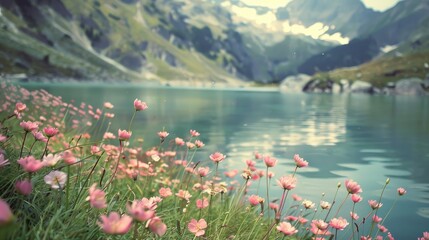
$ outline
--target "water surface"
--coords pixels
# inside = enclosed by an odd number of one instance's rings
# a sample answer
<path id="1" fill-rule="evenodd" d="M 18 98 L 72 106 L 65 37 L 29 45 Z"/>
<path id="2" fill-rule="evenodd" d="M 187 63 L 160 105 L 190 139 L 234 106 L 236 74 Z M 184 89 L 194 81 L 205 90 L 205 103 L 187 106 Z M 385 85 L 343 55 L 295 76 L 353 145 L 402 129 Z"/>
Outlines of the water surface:
<path id="1" fill-rule="evenodd" d="M 429 231 L 429 134 L 429 97 L 397 96 L 281 94 L 277 92 L 226 91 L 215 89 L 204 90 L 200 89 L 144 88 L 129 86 L 114 87 L 98 85 L 45 85 L 26 85 L 31 89 L 43 88 L 56 95 L 62 96 L 65 101 L 76 100 L 77 105 L 82 101 L 100 107 L 107 100 L 115 105 L 113 111 L 116 115 L 112 125 L 113 133 L 118 128 L 127 128 L 133 109 L 132 101 L 136 98 L 146 101 L 150 106 L 149 110 L 139 113 L 133 125 L 134 135 L 144 136 L 146 147 L 157 140 L 156 132 L 164 129 L 170 132 L 170 137 L 186 137 L 190 128 L 198 130 L 206 146 L 196 156 L 196 160 L 208 161 L 208 155 L 216 151 L 224 152 L 229 157 L 222 164 L 224 169 L 243 169 L 245 159 L 252 159 L 254 150 L 278 158 L 281 165 L 274 169 L 277 178 L 293 171 L 292 157 L 296 152 L 310 162 L 310 167 L 298 171 L 298 186 L 294 193 L 318 203 L 323 192 L 327 201 L 332 200 L 338 182 L 344 183 L 344 179 L 351 178 L 359 182 L 363 189 L 364 201 L 356 206 L 362 218 L 369 210 L 367 199 L 377 199 L 387 178 L 392 179 L 383 198 L 384 205 L 377 214 L 383 218 L 396 198 L 396 188 L 405 187 L 409 193 L 399 199 L 394 210 L 386 220 L 385 224 L 397 239 L 416 239 L 424 231 Z M 279 198 L 282 191 L 272 182 L 272 199 Z M 346 190 L 340 188 L 338 202 L 346 196 Z M 348 200 L 343 214 L 347 216 L 351 206 Z M 258 183 L 254 183 L 251 191 L 255 192 Z M 263 164 L 259 162 L 258 167 L 263 168 Z M 259 192 L 264 197 L 264 191 Z"/>

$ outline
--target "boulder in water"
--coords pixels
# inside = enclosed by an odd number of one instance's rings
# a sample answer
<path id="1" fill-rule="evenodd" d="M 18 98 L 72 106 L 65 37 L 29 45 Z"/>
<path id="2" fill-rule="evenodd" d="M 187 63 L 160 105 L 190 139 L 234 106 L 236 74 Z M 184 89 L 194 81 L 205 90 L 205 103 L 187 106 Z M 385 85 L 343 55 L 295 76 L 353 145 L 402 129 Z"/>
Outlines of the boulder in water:
<path id="1" fill-rule="evenodd" d="M 417 78 L 410 78 L 408 79 L 403 79 L 397 82 L 395 88 L 395 94 L 400 95 L 424 95 L 427 93 L 426 92 L 423 88 L 423 82 L 421 79 Z"/>
<path id="2" fill-rule="evenodd" d="M 311 79 L 311 76 L 303 74 L 299 74 L 299 75 L 290 76 L 284 79 L 280 85 L 280 91 L 282 92 L 293 93 L 302 92 L 305 85 L 306 86 Z"/>

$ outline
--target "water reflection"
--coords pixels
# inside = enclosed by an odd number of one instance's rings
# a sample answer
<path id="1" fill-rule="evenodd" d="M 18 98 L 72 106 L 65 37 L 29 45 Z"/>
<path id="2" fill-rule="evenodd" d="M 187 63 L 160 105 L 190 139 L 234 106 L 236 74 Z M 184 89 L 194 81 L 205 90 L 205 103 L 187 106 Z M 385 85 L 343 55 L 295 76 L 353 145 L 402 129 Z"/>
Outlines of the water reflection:
<path id="1" fill-rule="evenodd" d="M 59 86 L 47 86 L 52 93 L 62 95 L 65 100 L 76 98 L 76 94 L 85 101 L 99 107 L 105 101 L 113 102 L 116 117 L 111 129 L 116 129 L 129 122 L 132 101 L 137 98 L 147 101 L 150 107 L 148 111 L 137 115 L 133 134 L 145 136 L 145 148 L 158 141 L 156 132 L 164 128 L 171 132 L 171 138 L 187 136 L 189 129 L 197 129 L 206 145 L 196 156 L 200 160 L 207 160 L 209 154 L 219 150 L 229 157 L 220 165 L 226 169 L 242 169 L 245 165 L 244 160 L 252 158 L 254 150 L 278 158 L 280 167 L 274 168 L 276 177 L 291 173 L 294 167 L 292 163 L 293 154 L 298 153 L 310 162 L 310 167 L 300 170 L 297 193 L 316 202 L 324 192 L 328 201 L 332 198 L 338 182 L 343 182 L 347 178 L 355 179 L 364 187 L 364 199 L 377 199 L 386 178 L 391 178 L 391 183 L 385 195 L 385 206 L 391 206 L 395 200 L 397 187 L 406 187 L 409 194 L 398 200 L 397 211 L 393 211 L 386 223 L 397 239 L 414 239 L 429 226 L 429 180 L 427 173 L 429 166 L 429 98 L 372 96 L 362 95 L 283 95 L 275 93 L 192 90 L 121 88 L 88 87 L 66 88 Z M 360 211 L 366 212 L 368 207 L 365 202 L 358 206 Z M 277 192 L 277 199 L 281 191 L 273 182 L 272 190 Z M 263 163 L 259 162 L 257 167 L 264 169 Z M 383 215 L 389 208 L 380 210 Z"/>

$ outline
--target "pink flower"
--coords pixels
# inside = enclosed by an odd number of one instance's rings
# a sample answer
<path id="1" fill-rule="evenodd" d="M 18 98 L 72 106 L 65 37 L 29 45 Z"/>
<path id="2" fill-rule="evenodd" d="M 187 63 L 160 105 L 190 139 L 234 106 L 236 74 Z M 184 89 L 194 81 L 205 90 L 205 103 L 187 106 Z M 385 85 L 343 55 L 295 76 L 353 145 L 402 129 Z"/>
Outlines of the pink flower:
<path id="1" fill-rule="evenodd" d="M 21 165 L 24 170 L 24 171 L 32 173 L 36 172 L 41 169 L 44 165 L 41 161 L 37 160 L 32 156 L 30 155 L 31 156 L 24 157 L 18 160 L 17 162 Z"/>
<path id="2" fill-rule="evenodd" d="M 179 190 L 179 192 L 175 194 L 178 197 L 183 199 L 187 201 L 189 201 L 189 199 L 193 196 L 186 190 Z"/>
<path id="3" fill-rule="evenodd" d="M 359 186 L 358 183 L 350 179 L 346 180 L 345 179 L 345 183 L 347 190 L 350 194 L 355 194 L 360 193 L 362 192 L 362 188 L 361 190 L 360 184 Z"/>
<path id="4" fill-rule="evenodd" d="M 275 228 L 280 232 L 281 232 L 286 236 L 290 236 L 298 232 L 289 222 L 282 222 Z"/>
<path id="5" fill-rule="evenodd" d="M 196 137 L 200 136 L 200 133 L 195 130 L 190 130 L 190 133 L 192 137 Z"/>
<path id="6" fill-rule="evenodd" d="M 248 200 L 249 200 L 249 202 L 252 206 L 256 206 L 265 201 L 265 199 L 257 195 L 251 195 Z"/>
<path id="7" fill-rule="evenodd" d="M 26 132 L 30 132 L 34 131 L 38 129 L 38 124 L 34 122 L 28 121 L 22 121 L 20 124 L 20 125 Z"/>
<path id="8" fill-rule="evenodd" d="M 350 212 L 350 215 L 354 220 L 358 220 L 359 219 L 359 215 L 358 217 L 357 213 Z"/>
<path id="9" fill-rule="evenodd" d="M 280 178 L 277 182 L 279 186 L 286 190 L 291 190 L 296 187 L 297 179 L 291 175 L 287 176 L 284 176 Z"/>
<path id="10" fill-rule="evenodd" d="M 291 215 L 287 216 L 286 215 L 285 220 L 292 222 L 298 220 L 298 217 Z"/>
<path id="11" fill-rule="evenodd" d="M 124 215 L 122 217 L 116 212 L 112 212 L 107 216 L 102 214 L 100 218 L 102 222 L 98 222 L 98 224 L 102 229 L 105 233 L 112 234 L 117 234 L 122 235 L 128 232 L 131 227 L 133 219 L 130 216 Z"/>
<path id="12" fill-rule="evenodd" d="M 300 168 L 308 166 L 309 163 L 302 158 L 300 158 L 299 154 L 295 154 L 294 156 L 294 160 L 296 164 L 296 166 Z"/>
<path id="13" fill-rule="evenodd" d="M 398 188 L 397 191 L 400 196 L 402 196 L 402 195 L 406 194 L 407 191 L 403 188 Z"/>
<path id="14" fill-rule="evenodd" d="M 381 208 L 383 204 L 381 203 L 377 203 L 377 201 L 375 200 L 369 200 L 368 202 L 372 209 L 376 209 Z"/>
<path id="15" fill-rule="evenodd" d="M 16 111 L 20 113 L 21 112 L 23 112 L 26 108 L 26 104 L 19 102 L 17 104 L 16 102 L 15 109 Z"/>
<path id="16" fill-rule="evenodd" d="M 64 188 L 64 186 L 67 180 L 67 174 L 63 172 L 54 170 L 55 171 L 52 171 L 44 177 L 44 180 L 46 184 L 51 185 L 51 188 L 54 189 L 60 189 Z"/>
<path id="17" fill-rule="evenodd" d="M 118 137 L 120 141 L 128 141 L 132 134 L 132 132 L 129 132 L 125 130 L 118 129 Z"/>
<path id="18" fill-rule="evenodd" d="M 134 107 L 136 111 L 141 111 L 147 109 L 148 107 L 146 103 L 141 101 L 142 100 L 135 99 L 134 102 Z"/>
<path id="19" fill-rule="evenodd" d="M 219 152 L 215 152 L 215 153 L 210 155 L 210 158 L 213 162 L 218 163 L 224 160 L 226 156 Z"/>
<path id="20" fill-rule="evenodd" d="M 33 131 L 32 134 L 36 141 L 47 142 L 47 139 L 42 132 L 38 131 Z"/>
<path id="21" fill-rule="evenodd" d="M 7 202 L 6 202 L 2 199 L 0 199 L 0 226 L 3 225 L 4 225 L 12 221 L 14 217 L 9 206 Z"/>
<path id="22" fill-rule="evenodd" d="M 357 194 L 352 194 L 351 196 L 351 200 L 355 203 L 357 203 L 361 201 L 362 199 L 363 198 L 359 195 Z"/>
<path id="23" fill-rule="evenodd" d="M 345 227 L 349 224 L 346 219 L 345 219 L 341 217 L 337 218 L 330 219 L 332 220 L 329 223 L 330 226 L 338 230 L 344 230 Z"/>
<path id="24" fill-rule="evenodd" d="M 162 139 L 166 138 L 169 134 L 169 133 L 165 131 L 162 131 L 157 133 L 160 138 Z"/>
<path id="25" fill-rule="evenodd" d="M 294 201 L 300 201 L 303 199 L 301 197 L 296 194 L 292 194 L 292 197 Z"/>
<path id="26" fill-rule="evenodd" d="M 61 157 L 62 157 L 65 163 L 70 165 L 76 163 L 77 161 L 76 157 L 73 154 L 70 150 L 67 150 L 62 153 L 61 152 Z"/>
<path id="27" fill-rule="evenodd" d="M 188 230 L 192 233 L 197 237 L 201 236 L 205 234 L 205 230 L 203 230 L 207 228 L 207 223 L 204 219 L 200 219 L 198 222 L 196 219 L 192 219 L 188 224 Z"/>
<path id="28" fill-rule="evenodd" d="M 166 198 L 172 195 L 172 192 L 170 188 L 163 188 L 165 187 L 159 189 L 159 193 L 161 197 Z"/>
<path id="29" fill-rule="evenodd" d="M 391 233 L 389 231 L 387 236 L 389 240 L 395 240 Z"/>
<path id="30" fill-rule="evenodd" d="M 382 221 L 382 218 L 377 216 L 378 215 L 373 215 L 372 220 L 376 223 L 378 223 Z"/>
<path id="31" fill-rule="evenodd" d="M 389 230 L 384 226 L 379 224 L 377 225 L 380 231 L 382 232 L 386 232 Z M 382 237 L 381 239 L 383 239 Z"/>
<path id="32" fill-rule="evenodd" d="M 131 205 L 127 204 L 127 210 L 130 215 L 135 219 L 138 221 L 142 221 L 140 222 L 146 221 L 154 217 L 155 217 L 155 210 L 157 206 L 155 202 L 152 200 L 145 198 L 141 199 L 143 200 L 134 200 Z"/>
<path id="33" fill-rule="evenodd" d="M 113 104 L 109 102 L 105 102 L 103 106 L 107 109 L 111 109 L 115 106 Z"/>
<path id="34" fill-rule="evenodd" d="M 202 209 L 208 207 L 209 203 L 208 199 L 205 197 L 202 198 L 204 199 L 199 199 L 196 201 L 196 205 L 198 209 Z"/>
<path id="35" fill-rule="evenodd" d="M 90 202 L 90 206 L 97 209 L 102 209 L 107 207 L 106 201 L 105 198 L 105 192 L 102 190 L 96 188 L 96 183 L 94 183 L 89 189 L 89 195 L 86 200 Z"/>
<path id="36" fill-rule="evenodd" d="M 105 132 L 103 136 L 104 139 L 115 139 L 116 137 L 113 133 L 109 132 Z"/>
<path id="37" fill-rule="evenodd" d="M 271 202 L 270 204 L 269 202 L 269 208 L 275 211 L 276 213 L 279 209 L 279 205 L 275 203 Z"/>
<path id="38" fill-rule="evenodd" d="M 200 177 L 204 177 L 208 175 L 210 168 L 208 167 L 199 167 L 197 170 L 197 172 Z"/>
<path id="39" fill-rule="evenodd" d="M 195 143 L 195 144 L 197 148 L 201 148 L 206 145 L 201 141 L 200 140 L 196 140 Z"/>
<path id="40" fill-rule="evenodd" d="M 26 196 L 31 194 L 32 190 L 32 185 L 31 181 L 27 180 L 20 180 L 22 181 L 17 181 L 15 184 L 15 188 L 17 192 L 21 194 Z"/>
<path id="41" fill-rule="evenodd" d="M 230 178 L 234 178 L 238 172 L 238 170 L 230 170 L 232 171 L 224 172 L 225 176 Z"/>
<path id="42" fill-rule="evenodd" d="M 188 149 L 193 149 L 195 146 L 195 144 L 191 142 L 186 142 L 186 145 Z"/>
<path id="43" fill-rule="evenodd" d="M 58 134 L 59 130 L 56 128 L 51 127 L 47 127 L 43 129 L 44 132 L 48 138 L 52 137 Z"/>
<path id="44" fill-rule="evenodd" d="M 57 154 L 53 155 L 54 154 L 48 154 L 48 155 L 43 157 L 42 162 L 44 166 L 48 166 L 52 167 L 56 165 L 59 160 L 61 159 L 61 155 Z"/>
<path id="45" fill-rule="evenodd" d="M 262 158 L 262 154 L 258 153 L 260 152 L 255 151 L 254 154 L 255 159 L 261 159 Z"/>
<path id="46" fill-rule="evenodd" d="M 0 135 L 0 142 L 5 142 L 7 139 L 7 137 L 1 134 Z"/>
<path id="47" fill-rule="evenodd" d="M 159 236 L 163 236 L 166 233 L 167 227 L 161 220 L 159 217 L 155 217 L 151 219 L 150 219 L 147 224 L 150 231 L 155 234 Z"/>
<path id="48" fill-rule="evenodd" d="M 419 240 L 429 240 L 429 232 L 423 232 L 423 237 L 418 239 Z M 1 223 L 1 219 L 0 221 Z"/>
<path id="49" fill-rule="evenodd" d="M 269 156 L 265 156 L 263 159 L 267 167 L 274 167 L 277 163 L 277 159 L 273 158 L 272 158 Z"/>
<path id="50" fill-rule="evenodd" d="M 183 139 L 178 137 L 176 137 L 175 140 L 176 145 L 181 146 L 183 146 L 185 143 Z"/>
<path id="51" fill-rule="evenodd" d="M 325 222 L 322 220 L 312 220 L 311 227 L 312 227 L 312 232 L 315 234 L 326 235 L 324 234 L 327 230 L 329 225 Z M 313 231 L 314 228 L 315 231 Z"/>

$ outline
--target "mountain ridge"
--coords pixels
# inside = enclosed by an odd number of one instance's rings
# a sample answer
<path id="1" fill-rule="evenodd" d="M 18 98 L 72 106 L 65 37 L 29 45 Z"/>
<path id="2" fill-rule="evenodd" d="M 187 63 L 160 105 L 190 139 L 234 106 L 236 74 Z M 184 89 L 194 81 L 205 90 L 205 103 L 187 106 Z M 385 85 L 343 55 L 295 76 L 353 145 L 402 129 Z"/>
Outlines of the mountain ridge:
<path id="1" fill-rule="evenodd" d="M 0 18 L 0 72 L 9 74 L 26 72 L 29 76 L 63 76 L 81 79 L 117 79 L 137 81 L 158 81 L 221 82 L 240 85 L 243 81 L 278 82 L 290 75 L 301 73 L 311 73 L 358 65 L 376 58 L 381 54 L 380 49 L 388 44 L 399 44 L 426 31 L 425 24 L 429 22 L 424 13 L 427 8 L 427 0 L 421 4 L 401 3 L 402 9 L 395 7 L 382 14 L 368 9 L 358 0 L 317 1 L 318 5 L 312 0 L 294 0 L 279 11 L 291 11 L 290 16 L 275 16 L 271 9 L 260 7 L 252 8 L 237 1 L 230 1 L 227 8 L 225 1 L 185 0 L 84 0 L 18 0 L 14 1 L 0 0 L 1 13 Z M 243 11 L 273 19 L 263 23 L 247 22 L 237 16 L 233 10 Z M 350 37 L 351 41 L 344 45 L 323 39 L 340 33 Z M 390 34 L 398 29 L 402 32 L 391 41 L 383 41 L 383 34 Z M 302 34 L 303 29 L 307 28 L 319 31 L 311 35 Z M 357 6 L 355 11 L 345 11 L 351 3 Z M 322 6 L 329 6 L 329 1 L 333 7 L 321 13 Z M 401 26 L 413 24 L 417 26 L 403 30 Z M 394 19 L 388 25 L 384 22 L 390 18 Z M 320 14 L 310 14 L 318 10 Z M 360 22 L 355 20 L 365 18 Z"/>

